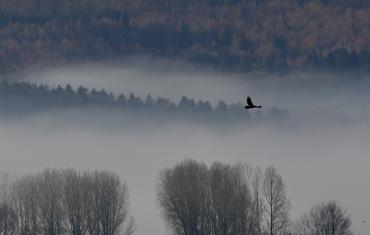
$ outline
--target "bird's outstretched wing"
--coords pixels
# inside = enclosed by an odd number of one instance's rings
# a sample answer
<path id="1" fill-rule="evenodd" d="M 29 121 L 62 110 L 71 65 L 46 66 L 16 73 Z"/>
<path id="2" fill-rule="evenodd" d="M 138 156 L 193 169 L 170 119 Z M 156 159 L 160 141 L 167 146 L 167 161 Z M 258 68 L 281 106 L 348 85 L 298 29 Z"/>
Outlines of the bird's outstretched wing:
<path id="1" fill-rule="evenodd" d="M 254 106 L 254 103 L 253 105 L 252 101 L 250 97 L 247 97 L 247 102 L 248 106 Z"/>

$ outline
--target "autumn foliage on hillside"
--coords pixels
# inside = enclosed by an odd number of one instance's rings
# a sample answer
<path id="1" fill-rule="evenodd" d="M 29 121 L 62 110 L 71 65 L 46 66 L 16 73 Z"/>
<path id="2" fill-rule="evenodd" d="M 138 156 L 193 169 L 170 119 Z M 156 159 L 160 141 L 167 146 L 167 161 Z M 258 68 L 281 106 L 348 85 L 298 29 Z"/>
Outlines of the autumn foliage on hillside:
<path id="1" fill-rule="evenodd" d="M 36 63 L 55 61 L 71 62 L 124 56 L 136 53 L 174 57 L 202 63 L 220 69 L 254 70 L 309 69 L 315 68 L 328 69 L 368 69 L 370 64 L 370 2 L 366 0 L 341 1 L 328 0 L 198 0 L 94 0 L 2 0 L 0 4 L 0 72 L 7 72 Z"/>

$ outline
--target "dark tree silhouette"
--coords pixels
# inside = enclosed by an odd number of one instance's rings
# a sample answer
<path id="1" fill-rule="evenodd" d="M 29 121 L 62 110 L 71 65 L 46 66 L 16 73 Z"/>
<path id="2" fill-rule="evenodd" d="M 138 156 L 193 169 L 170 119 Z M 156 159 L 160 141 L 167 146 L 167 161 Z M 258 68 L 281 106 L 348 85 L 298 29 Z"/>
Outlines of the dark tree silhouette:
<path id="1" fill-rule="evenodd" d="M 351 220 L 344 209 L 343 209 L 334 201 L 328 201 L 315 206 L 307 213 L 303 215 L 297 224 L 296 231 L 297 235 L 352 235 L 353 233 L 351 230 Z"/>
<path id="2" fill-rule="evenodd" d="M 103 89 L 99 91 L 95 89 L 89 90 L 85 87 L 79 86 L 76 91 L 68 84 L 64 87 L 58 86 L 54 88 L 50 88 L 46 85 L 38 85 L 27 82 L 10 82 L 3 80 L 0 84 L 0 117 L 3 116 L 48 110 L 72 108 L 83 109 L 91 107 L 102 107 L 120 111 L 123 117 L 127 114 L 143 117 L 153 120 L 161 121 L 176 120 L 175 119 L 205 122 L 210 124 L 215 123 L 215 124 L 228 123 L 229 125 L 236 124 L 243 122 L 251 122 L 253 119 L 262 121 L 264 117 L 263 113 L 257 113 L 253 114 L 245 110 L 241 103 L 227 105 L 224 101 L 219 101 L 216 107 L 213 107 L 209 101 L 199 100 L 197 102 L 187 97 L 183 96 L 178 104 L 170 100 L 162 97 L 153 98 L 149 93 L 144 100 L 140 97 L 136 96 L 132 93 L 127 97 L 122 93 L 117 97 Z M 282 122 L 288 120 L 288 112 L 275 108 L 267 111 L 266 121 L 272 120 Z"/>
<path id="3" fill-rule="evenodd" d="M 0 192 L 0 230 L 1 234 L 37 235 L 41 234 L 50 235 L 68 234 L 77 235 L 115 235 L 120 234 L 129 235 L 133 233 L 134 229 L 134 224 L 133 220 L 128 213 L 128 190 L 126 184 L 120 180 L 118 176 L 112 173 L 103 171 L 87 172 L 81 173 L 73 169 L 59 170 L 47 169 L 39 173 L 24 176 L 20 178 L 16 178 L 1 185 Z"/>

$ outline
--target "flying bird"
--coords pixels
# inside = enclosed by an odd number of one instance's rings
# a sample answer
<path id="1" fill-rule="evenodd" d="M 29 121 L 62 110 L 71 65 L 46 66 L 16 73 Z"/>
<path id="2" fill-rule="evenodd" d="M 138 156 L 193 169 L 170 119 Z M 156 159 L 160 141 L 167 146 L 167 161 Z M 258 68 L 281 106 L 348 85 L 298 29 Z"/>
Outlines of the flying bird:
<path id="1" fill-rule="evenodd" d="M 262 106 L 258 106 L 254 105 L 250 97 L 247 97 L 247 104 L 245 107 L 244 105 L 245 109 L 259 108 L 262 108 Z"/>

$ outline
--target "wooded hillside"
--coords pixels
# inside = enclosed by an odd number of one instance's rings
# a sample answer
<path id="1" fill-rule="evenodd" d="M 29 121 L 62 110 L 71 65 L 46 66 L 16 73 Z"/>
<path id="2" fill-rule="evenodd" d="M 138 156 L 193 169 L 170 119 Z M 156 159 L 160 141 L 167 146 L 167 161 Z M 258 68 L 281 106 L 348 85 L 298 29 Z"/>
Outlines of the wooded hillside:
<path id="1" fill-rule="evenodd" d="M 70 62 L 117 57 L 136 53 L 174 57 L 207 64 L 219 69 L 254 70 L 309 69 L 313 68 L 336 69 L 357 69 L 368 70 L 370 63 L 370 2 L 366 0 L 341 1 L 336 0 L 215 0 L 105 0 L 2 0 L 0 4 L 0 71 L 6 72 L 39 62 L 62 61 Z"/>

